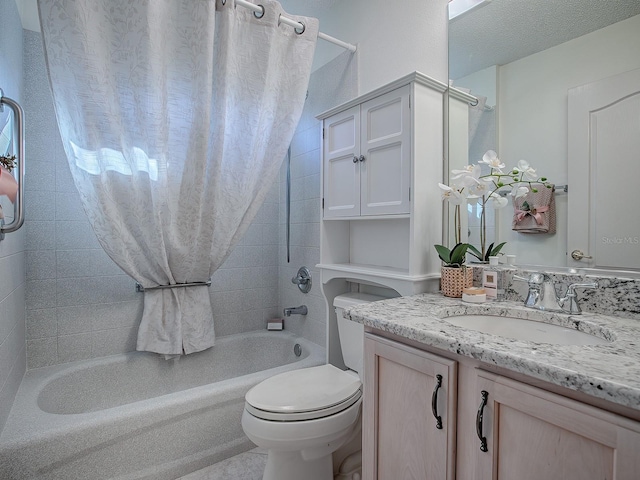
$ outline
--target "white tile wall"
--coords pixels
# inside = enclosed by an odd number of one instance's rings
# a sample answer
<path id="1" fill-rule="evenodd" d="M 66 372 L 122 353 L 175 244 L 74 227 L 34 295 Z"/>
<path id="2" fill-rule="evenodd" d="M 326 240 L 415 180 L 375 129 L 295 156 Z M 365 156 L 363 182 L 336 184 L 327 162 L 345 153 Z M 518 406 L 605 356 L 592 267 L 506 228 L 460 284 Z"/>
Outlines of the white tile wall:
<path id="1" fill-rule="evenodd" d="M 25 338 L 25 298 L 26 284 L 25 228 L 7 235 L 4 240 L 0 241 L 0 431 L 2 430 L 26 367 Z M 0 2 L 0 17 L 2 21 L 0 32 L 0 83 L 5 95 L 23 104 L 22 44 L 23 40 L 20 20 L 15 2 Z M 13 220 L 13 207 L 6 196 L 0 196 L 0 202 L 3 207 L 7 223 Z"/>
<path id="2" fill-rule="evenodd" d="M 291 146 L 291 227 L 290 232 L 291 262 L 286 261 L 285 225 L 286 219 L 286 165 L 281 169 L 280 184 L 280 244 L 279 283 L 280 309 L 306 304 L 310 313 L 305 316 L 294 315 L 285 320 L 285 328 L 291 330 L 320 345 L 325 345 L 327 306 L 321 292 L 319 271 L 315 267 L 320 261 L 321 183 L 320 177 L 321 161 L 321 123 L 314 116 L 328 109 L 357 96 L 357 71 L 356 58 L 346 52 L 312 74 L 309 87 L 309 93 L 303 114 Z M 310 269 L 314 282 L 311 292 L 304 294 L 291 282 L 299 267 L 304 265 Z"/>

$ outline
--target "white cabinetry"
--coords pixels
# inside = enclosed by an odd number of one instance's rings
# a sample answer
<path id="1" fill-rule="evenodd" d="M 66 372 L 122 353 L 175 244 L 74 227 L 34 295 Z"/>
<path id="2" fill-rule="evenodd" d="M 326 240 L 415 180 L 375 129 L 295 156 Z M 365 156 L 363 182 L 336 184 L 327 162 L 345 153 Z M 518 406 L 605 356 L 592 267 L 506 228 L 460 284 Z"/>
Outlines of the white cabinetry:
<path id="1" fill-rule="evenodd" d="M 409 105 L 410 85 L 402 87 L 327 118 L 324 122 L 323 142 L 324 160 L 324 183 L 323 187 L 324 201 L 323 218 L 329 218 L 406 214 L 410 214 L 411 166 L 411 118 Z"/>
<path id="2" fill-rule="evenodd" d="M 438 290 L 440 265 L 432 245 L 442 241 L 442 203 L 437 185 L 443 179 L 443 94 L 448 86 L 417 71 L 394 82 L 317 116 L 323 121 L 323 162 L 322 175 L 323 209 L 321 228 L 321 268 L 323 285 L 335 278 L 359 280 L 389 287 L 403 295 Z"/>
<path id="3" fill-rule="evenodd" d="M 363 477 L 374 480 L 416 479 L 501 480 L 636 480 L 640 477 L 640 422 L 526 383 L 482 370 L 485 365 L 461 356 L 446 354 L 447 358 L 368 333 L 365 342 L 365 391 L 363 415 Z M 430 392 L 434 384 L 434 375 L 442 375 L 444 388 L 438 395 L 438 409 L 443 417 L 443 430 L 434 430 Z"/>
<path id="4" fill-rule="evenodd" d="M 323 204 L 321 226 L 320 265 L 322 289 L 328 308 L 327 331 L 328 361 L 337 366 L 342 366 L 335 313 L 332 306 L 335 296 L 350 289 L 348 282 L 385 287 L 403 295 L 439 290 L 440 262 L 432 245 L 442 243 L 442 202 L 437 184 L 443 180 L 444 130 L 444 94 L 448 85 L 415 72 L 319 115 L 323 123 L 322 158 L 322 180 Z"/>

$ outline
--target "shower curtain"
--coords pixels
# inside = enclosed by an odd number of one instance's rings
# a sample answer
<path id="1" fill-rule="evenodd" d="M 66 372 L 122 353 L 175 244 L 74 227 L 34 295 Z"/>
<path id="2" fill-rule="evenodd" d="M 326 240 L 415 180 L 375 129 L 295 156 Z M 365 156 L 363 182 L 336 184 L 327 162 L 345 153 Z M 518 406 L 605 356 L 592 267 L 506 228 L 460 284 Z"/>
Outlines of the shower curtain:
<path id="1" fill-rule="evenodd" d="M 207 281 L 237 243 L 256 214 L 277 175 L 302 111 L 318 30 L 317 19 L 288 16 L 306 25 L 302 34 L 287 25 L 279 25 L 280 4 L 272 0 L 260 0 L 265 12 L 261 18 L 230 0 L 39 0 L 39 9 L 49 75 L 59 127 L 70 168 L 88 218 L 104 250 L 128 274 L 145 287 Z M 136 349 L 171 355 L 196 352 L 214 345 L 215 337 L 209 293 L 205 286 L 148 290 L 144 291 L 144 307 Z"/>

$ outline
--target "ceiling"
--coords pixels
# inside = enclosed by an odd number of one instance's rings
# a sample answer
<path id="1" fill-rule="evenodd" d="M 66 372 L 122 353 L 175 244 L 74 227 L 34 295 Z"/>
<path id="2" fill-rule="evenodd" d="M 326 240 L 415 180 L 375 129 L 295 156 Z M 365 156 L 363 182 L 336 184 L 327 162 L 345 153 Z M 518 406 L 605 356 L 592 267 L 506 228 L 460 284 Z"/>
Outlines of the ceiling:
<path id="1" fill-rule="evenodd" d="M 491 2 L 451 21 L 449 27 L 449 78 L 456 79 L 493 65 L 502 65 L 562 43 L 633 16 L 640 14 L 640 0 L 492 0 Z"/>

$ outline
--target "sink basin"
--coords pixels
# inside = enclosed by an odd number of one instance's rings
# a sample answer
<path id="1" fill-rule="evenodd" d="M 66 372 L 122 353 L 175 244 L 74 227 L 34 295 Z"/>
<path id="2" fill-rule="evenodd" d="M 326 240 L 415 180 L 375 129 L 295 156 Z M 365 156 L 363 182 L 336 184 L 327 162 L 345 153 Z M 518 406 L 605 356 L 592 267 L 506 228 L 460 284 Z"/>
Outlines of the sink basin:
<path id="1" fill-rule="evenodd" d="M 512 339 L 561 345 L 588 345 L 609 344 L 608 340 L 574 329 L 538 321 L 510 317 L 486 315 L 463 315 L 447 317 L 443 319 L 452 324 L 468 329 Z"/>

